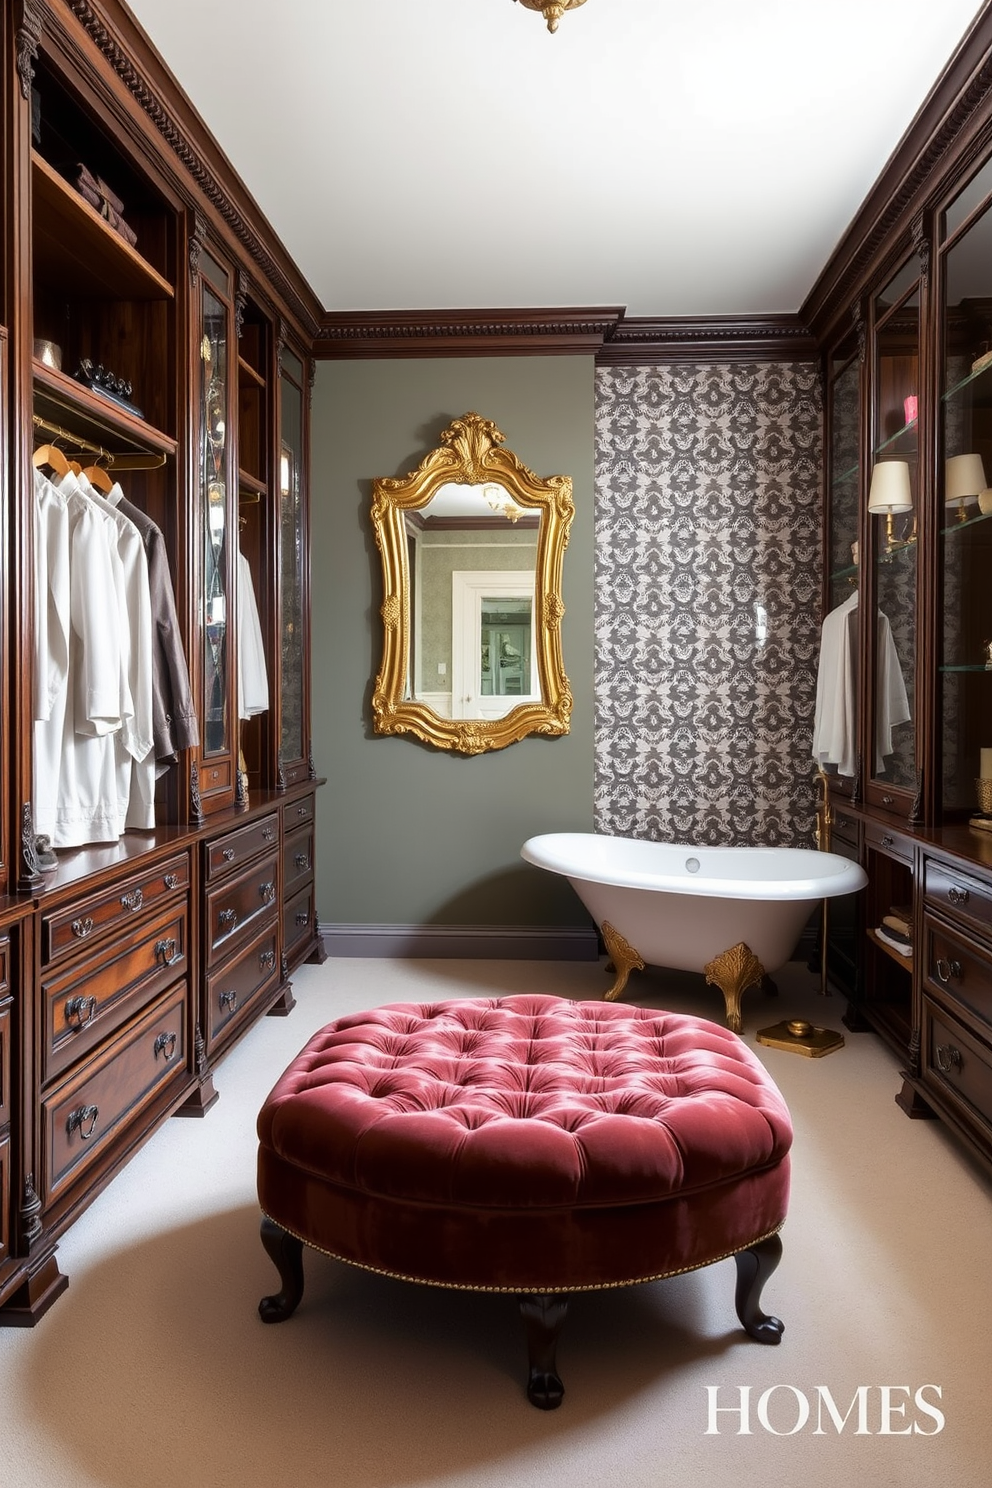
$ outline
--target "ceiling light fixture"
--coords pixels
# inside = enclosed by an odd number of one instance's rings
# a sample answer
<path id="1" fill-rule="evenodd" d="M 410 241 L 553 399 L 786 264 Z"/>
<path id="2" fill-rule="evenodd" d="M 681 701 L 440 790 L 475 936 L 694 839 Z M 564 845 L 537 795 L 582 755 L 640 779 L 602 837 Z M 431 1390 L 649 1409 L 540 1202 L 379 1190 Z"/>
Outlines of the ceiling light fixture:
<path id="1" fill-rule="evenodd" d="M 575 9 L 584 4 L 586 0 L 519 0 L 527 8 L 541 13 L 546 21 L 549 32 L 554 33 L 557 29 L 560 18 L 567 11 Z"/>

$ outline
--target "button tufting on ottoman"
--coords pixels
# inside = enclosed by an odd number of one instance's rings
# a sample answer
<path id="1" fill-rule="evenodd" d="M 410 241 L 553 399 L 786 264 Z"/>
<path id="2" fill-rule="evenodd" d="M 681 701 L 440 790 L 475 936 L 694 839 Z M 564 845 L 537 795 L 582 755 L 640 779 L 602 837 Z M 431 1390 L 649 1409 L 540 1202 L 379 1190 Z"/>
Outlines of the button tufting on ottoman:
<path id="1" fill-rule="evenodd" d="M 759 1311 L 760 1289 L 780 1258 L 779 1230 L 787 1211 L 792 1128 L 785 1102 L 760 1062 L 734 1033 L 698 1018 L 619 1004 L 577 1003 L 541 994 L 388 1006 L 338 1019 L 315 1035 L 281 1077 L 258 1115 L 258 1186 L 264 1243 L 280 1271 L 283 1291 L 259 1304 L 266 1322 L 288 1318 L 302 1297 L 302 1242 L 352 1264 L 424 1284 L 520 1293 L 530 1348 L 529 1398 L 546 1408 L 560 1403 L 562 1388 L 554 1366 L 555 1343 L 569 1293 L 667 1277 L 735 1254 L 738 1263 L 737 1312 L 746 1330 L 762 1342 L 778 1342 L 783 1325 Z"/>

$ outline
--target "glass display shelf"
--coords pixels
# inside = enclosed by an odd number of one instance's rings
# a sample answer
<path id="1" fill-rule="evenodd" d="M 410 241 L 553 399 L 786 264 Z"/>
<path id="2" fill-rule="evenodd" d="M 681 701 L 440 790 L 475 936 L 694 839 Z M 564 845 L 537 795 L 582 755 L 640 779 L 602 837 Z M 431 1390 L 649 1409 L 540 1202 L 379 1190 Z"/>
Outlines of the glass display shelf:
<path id="1" fill-rule="evenodd" d="M 955 536 L 967 530 L 990 520 L 992 513 L 977 513 L 973 516 L 969 516 L 963 520 L 955 520 L 947 526 L 941 528 L 941 535 L 948 536 Z"/>
<path id="2" fill-rule="evenodd" d="M 917 421 L 915 419 L 902 427 L 875 446 L 875 452 L 876 456 L 886 453 L 890 453 L 895 449 L 899 452 L 915 457 L 917 449 Z"/>
<path id="3" fill-rule="evenodd" d="M 980 380 L 984 382 L 981 390 L 992 402 L 992 362 L 973 370 L 966 376 L 958 381 L 943 394 L 943 402 L 951 401 Z"/>

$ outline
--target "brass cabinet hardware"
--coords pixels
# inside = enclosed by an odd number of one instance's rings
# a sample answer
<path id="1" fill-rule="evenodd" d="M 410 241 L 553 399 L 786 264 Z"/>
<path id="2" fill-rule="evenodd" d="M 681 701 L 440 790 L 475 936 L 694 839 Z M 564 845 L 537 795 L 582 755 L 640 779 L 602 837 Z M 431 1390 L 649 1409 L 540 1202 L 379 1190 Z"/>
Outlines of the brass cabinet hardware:
<path id="1" fill-rule="evenodd" d="M 952 1069 L 956 1068 L 960 1069 L 962 1064 L 962 1057 L 960 1052 L 956 1047 L 949 1045 L 938 1045 L 935 1052 L 935 1058 L 938 1069 L 945 1074 L 950 1073 Z"/>
<path id="2" fill-rule="evenodd" d="M 177 1045 L 177 1034 L 173 1031 L 159 1033 L 154 1041 L 153 1050 L 153 1058 L 157 1059 L 158 1055 L 168 1050 L 165 1054 L 166 1062 L 175 1056 Z"/>
<path id="3" fill-rule="evenodd" d="M 97 1006 L 97 1000 L 95 996 L 74 996 L 67 999 L 64 1010 L 64 1016 L 67 1024 L 74 1024 L 77 1029 L 82 1028 L 95 1017 Z"/>
<path id="4" fill-rule="evenodd" d="M 92 1137 L 99 1117 L 99 1108 L 95 1105 L 86 1105 L 73 1110 L 67 1118 L 66 1123 L 67 1136 L 71 1137 L 74 1131 L 78 1130 L 81 1139 L 85 1141 Z"/>

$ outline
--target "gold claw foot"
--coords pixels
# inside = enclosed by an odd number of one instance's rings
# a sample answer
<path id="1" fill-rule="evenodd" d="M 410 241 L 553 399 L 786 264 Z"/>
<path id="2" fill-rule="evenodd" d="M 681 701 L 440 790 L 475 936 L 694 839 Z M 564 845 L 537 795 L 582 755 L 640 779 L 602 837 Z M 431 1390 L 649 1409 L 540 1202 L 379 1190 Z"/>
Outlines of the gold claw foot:
<path id="1" fill-rule="evenodd" d="M 613 985 L 605 994 L 605 1000 L 613 1001 L 619 997 L 625 986 L 631 971 L 637 969 L 644 969 L 645 963 L 639 954 L 620 933 L 608 922 L 604 922 L 601 928 L 605 945 L 612 962 L 612 968 L 616 974 L 616 979 Z"/>
<path id="2" fill-rule="evenodd" d="M 724 995 L 727 1026 L 736 1033 L 741 1033 L 742 1023 L 740 1005 L 743 992 L 748 988 L 761 982 L 766 975 L 762 964 L 746 944 L 741 942 L 712 960 L 703 967 L 707 984 L 718 986 Z"/>

